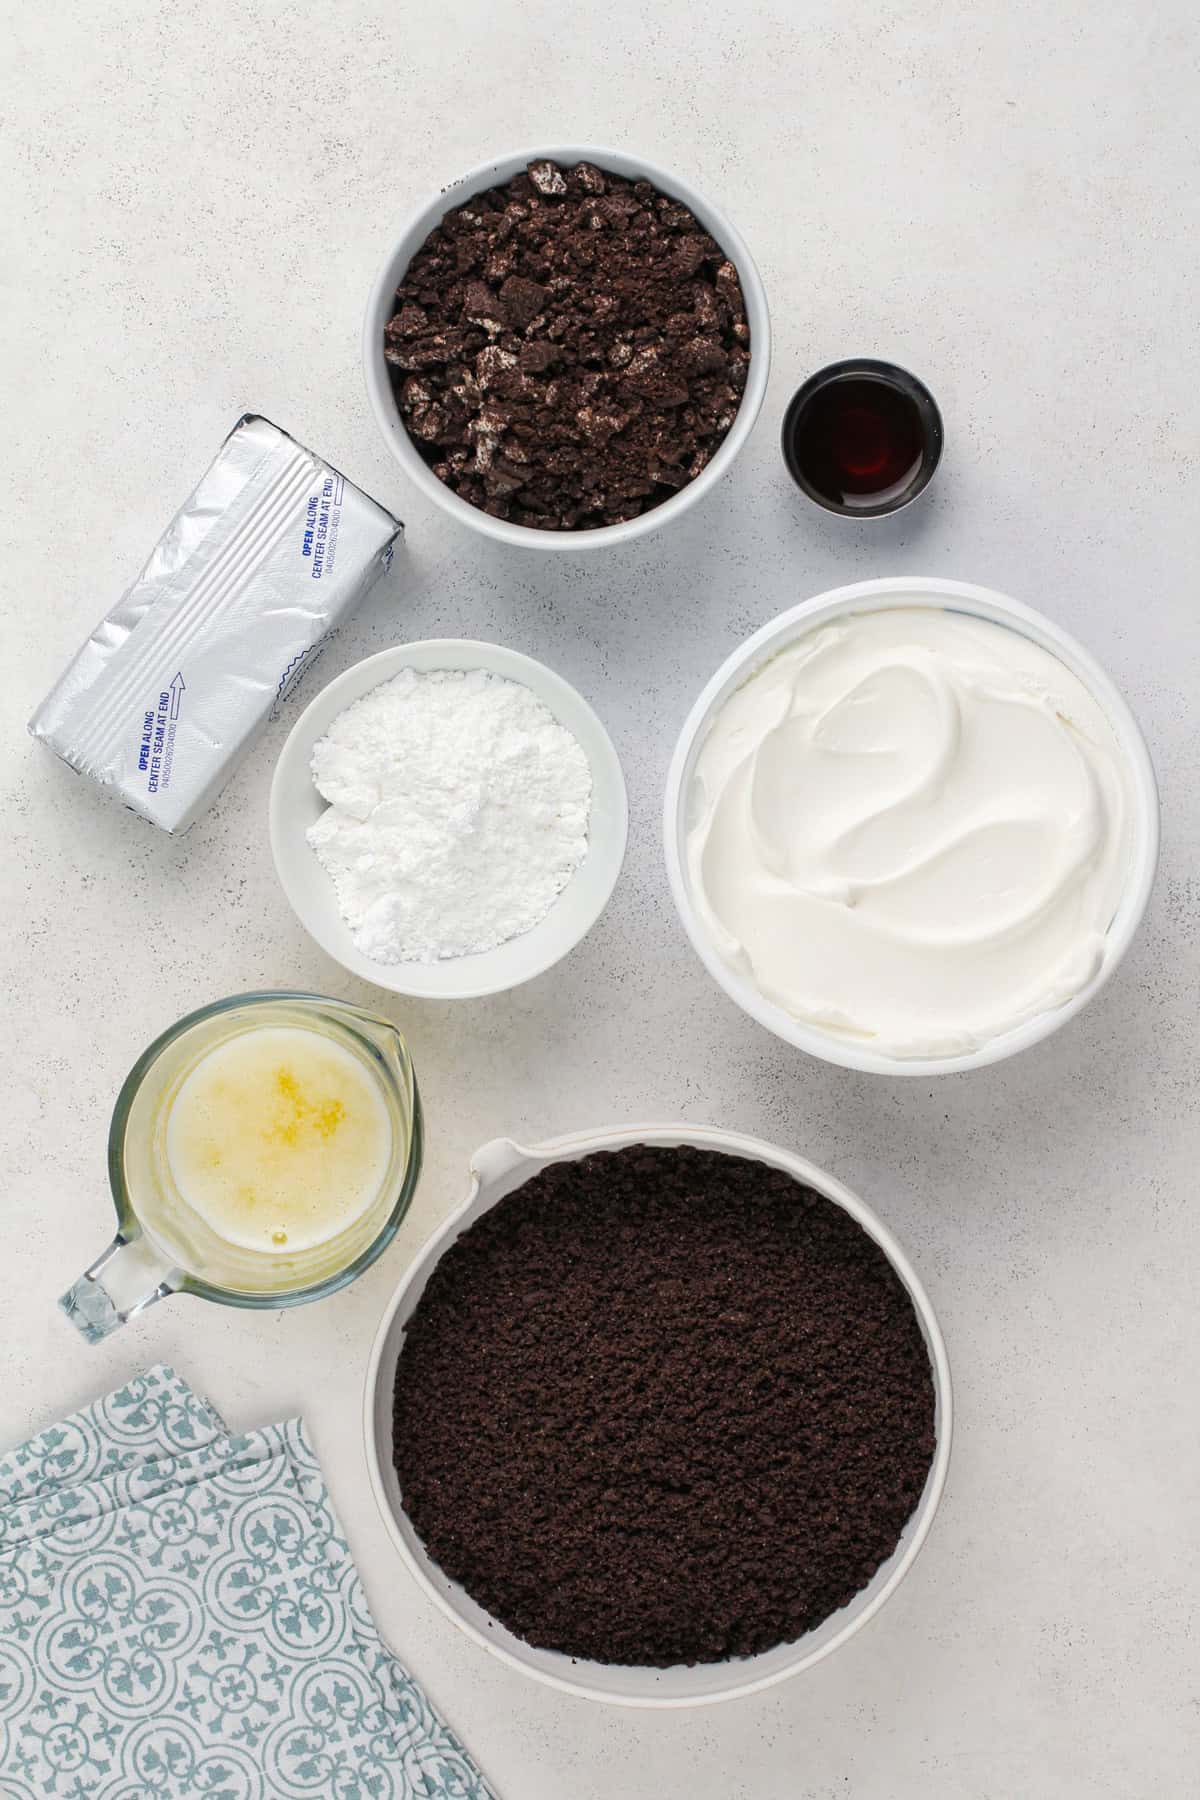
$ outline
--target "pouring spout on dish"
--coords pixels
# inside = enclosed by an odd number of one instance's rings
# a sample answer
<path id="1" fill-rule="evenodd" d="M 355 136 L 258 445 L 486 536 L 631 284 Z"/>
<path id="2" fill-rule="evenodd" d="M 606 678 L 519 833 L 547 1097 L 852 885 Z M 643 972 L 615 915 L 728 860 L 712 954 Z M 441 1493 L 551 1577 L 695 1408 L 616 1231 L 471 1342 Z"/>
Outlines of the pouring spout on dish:
<path id="1" fill-rule="evenodd" d="M 503 1180 L 523 1165 L 536 1159 L 536 1152 L 522 1147 L 514 1139 L 498 1138 L 488 1142 L 475 1151 L 470 1160 L 470 1173 L 477 1190 L 490 1187 Z"/>

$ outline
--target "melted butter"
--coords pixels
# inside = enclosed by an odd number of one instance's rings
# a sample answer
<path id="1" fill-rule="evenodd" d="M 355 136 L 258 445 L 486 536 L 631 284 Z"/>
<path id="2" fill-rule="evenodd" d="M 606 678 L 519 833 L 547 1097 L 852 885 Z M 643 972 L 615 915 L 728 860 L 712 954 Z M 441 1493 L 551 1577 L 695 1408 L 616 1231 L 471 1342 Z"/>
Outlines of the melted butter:
<path id="1" fill-rule="evenodd" d="M 271 1026 L 246 1031 L 214 1047 L 185 1078 L 171 1105 L 166 1128 L 166 1153 L 171 1176 L 182 1198 L 221 1239 L 234 1246 L 277 1254 L 307 1250 L 340 1234 L 376 1201 L 391 1158 L 392 1131 L 385 1099 L 370 1068 L 344 1046 L 317 1030 Z"/>

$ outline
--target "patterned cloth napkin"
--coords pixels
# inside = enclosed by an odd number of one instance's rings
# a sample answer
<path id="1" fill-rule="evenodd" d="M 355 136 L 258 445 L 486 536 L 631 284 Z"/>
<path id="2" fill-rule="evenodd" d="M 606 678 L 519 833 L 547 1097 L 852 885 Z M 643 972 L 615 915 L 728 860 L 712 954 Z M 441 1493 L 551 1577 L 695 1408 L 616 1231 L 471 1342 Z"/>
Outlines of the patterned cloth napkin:
<path id="1" fill-rule="evenodd" d="M 378 1636 L 301 1420 L 231 1437 L 219 1418 L 172 1370 L 162 1365 L 0 1458 L 0 1794 L 7 1800 L 450 1800 L 494 1800 L 482 1776 Z"/>

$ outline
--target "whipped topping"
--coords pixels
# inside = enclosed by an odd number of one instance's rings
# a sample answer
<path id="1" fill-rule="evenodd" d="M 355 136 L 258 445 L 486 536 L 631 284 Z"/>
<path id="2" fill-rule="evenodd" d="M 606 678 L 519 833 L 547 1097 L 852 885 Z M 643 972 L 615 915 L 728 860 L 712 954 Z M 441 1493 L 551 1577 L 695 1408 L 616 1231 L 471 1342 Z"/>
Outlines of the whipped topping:
<path id="1" fill-rule="evenodd" d="M 691 885 L 701 918 L 723 955 L 768 998 L 799 1019 L 897 1058 L 965 1054 L 1031 1017 L 1065 1003 L 1099 972 L 1129 866 L 1132 778 L 1110 723 L 1097 701 L 1068 666 L 1016 630 L 934 606 L 851 614 L 811 630 L 753 674 L 714 717 L 695 764 L 686 852 Z"/>

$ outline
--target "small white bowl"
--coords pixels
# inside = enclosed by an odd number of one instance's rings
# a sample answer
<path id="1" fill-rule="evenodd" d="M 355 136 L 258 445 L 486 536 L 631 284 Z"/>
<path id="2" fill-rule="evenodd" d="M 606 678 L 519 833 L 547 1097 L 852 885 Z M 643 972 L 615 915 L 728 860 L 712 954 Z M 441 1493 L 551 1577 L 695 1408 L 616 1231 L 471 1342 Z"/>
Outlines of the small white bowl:
<path id="1" fill-rule="evenodd" d="M 364 1432 L 371 1485 L 389 1536 L 409 1571 L 436 1606 L 468 1636 L 501 1661 L 550 1686 L 583 1698 L 643 1708 L 676 1708 L 731 1699 L 760 1691 L 814 1665 L 847 1641 L 878 1612 L 908 1572 L 927 1537 L 945 1485 L 951 1447 L 952 1409 L 950 1370 L 941 1331 L 923 1287 L 899 1244 L 873 1212 L 849 1189 L 801 1157 L 757 1139 L 707 1127 L 653 1123 L 568 1136 L 526 1149 L 505 1138 L 485 1145 L 472 1157 L 467 1197 L 418 1253 L 385 1311 L 370 1356 L 365 1385 Z M 799 1639 L 747 1658 L 664 1668 L 605 1664 L 535 1647 L 510 1632 L 445 1574 L 429 1556 L 405 1512 L 392 1457 L 393 1384 L 406 1326 L 443 1251 L 477 1218 L 548 1165 L 636 1144 L 687 1145 L 758 1160 L 819 1191 L 853 1217 L 885 1253 L 911 1298 L 928 1348 L 934 1386 L 936 1447 L 924 1489 L 894 1551 L 865 1588 L 846 1605 Z"/>
<path id="2" fill-rule="evenodd" d="M 714 980 L 743 1010 L 783 1040 L 830 1063 L 865 1072 L 897 1076 L 924 1077 L 982 1067 L 1004 1059 L 1050 1035 L 1078 1013 L 1109 979 L 1129 946 L 1144 916 L 1155 876 L 1159 844 L 1158 794 L 1152 762 L 1135 718 L 1111 678 L 1082 646 L 1045 615 L 994 590 L 953 580 L 914 577 L 871 580 L 832 590 L 790 609 L 757 631 L 727 658 L 699 696 L 680 733 L 669 770 L 664 807 L 665 852 L 671 893 L 690 941 Z M 1072 669 L 1106 713 L 1131 772 L 1135 811 L 1131 864 L 1124 894 L 1109 930 L 1109 951 L 1094 979 L 1060 1007 L 1043 1012 L 968 1053 L 934 1058 L 897 1058 L 796 1019 L 765 996 L 721 954 L 708 935 L 693 902 L 686 853 L 690 793 L 696 759 L 712 721 L 730 695 L 758 669 L 803 634 L 844 614 L 923 605 L 945 608 L 1008 627 L 1037 643 Z"/>
<path id="3" fill-rule="evenodd" d="M 620 763 L 610 738 L 594 711 L 573 687 L 539 662 L 512 649 L 474 640 L 444 639 L 396 646 L 363 660 L 335 679 L 310 702 L 287 738 L 276 765 L 269 805 L 270 842 L 277 873 L 296 916 L 323 950 L 352 973 L 380 987 L 411 997 L 456 999 L 480 997 L 510 989 L 547 970 L 582 940 L 606 906 L 622 866 L 627 838 L 627 799 Z M 579 742 L 591 766 L 593 785 L 587 856 L 542 920 L 529 931 L 489 951 L 428 963 L 383 964 L 360 951 L 339 911 L 333 885 L 307 841 L 306 832 L 327 808 L 312 780 L 311 763 L 314 746 L 346 707 L 407 667 L 420 671 L 482 669 L 524 684 Z"/>
<path id="4" fill-rule="evenodd" d="M 561 553 L 626 543 L 674 520 L 706 494 L 730 467 L 753 427 L 765 394 L 770 361 L 770 328 L 765 290 L 747 246 L 730 221 L 684 180 L 639 156 L 597 146 L 561 144 L 516 151 L 479 164 L 432 196 L 404 225 L 385 260 L 371 292 L 364 323 L 363 352 L 368 396 L 380 430 L 400 465 L 428 498 L 462 523 L 500 542 Z M 506 183 L 539 158 L 570 166 L 585 161 L 632 179 L 646 178 L 659 190 L 684 203 L 737 267 L 746 306 L 751 352 L 746 386 L 734 423 L 708 465 L 693 481 L 664 502 L 626 523 L 580 531 L 551 531 L 497 519 L 460 498 L 436 476 L 418 452 L 402 422 L 392 389 L 384 353 L 384 328 L 394 309 L 395 291 L 416 251 L 444 216 L 478 193 Z"/>

